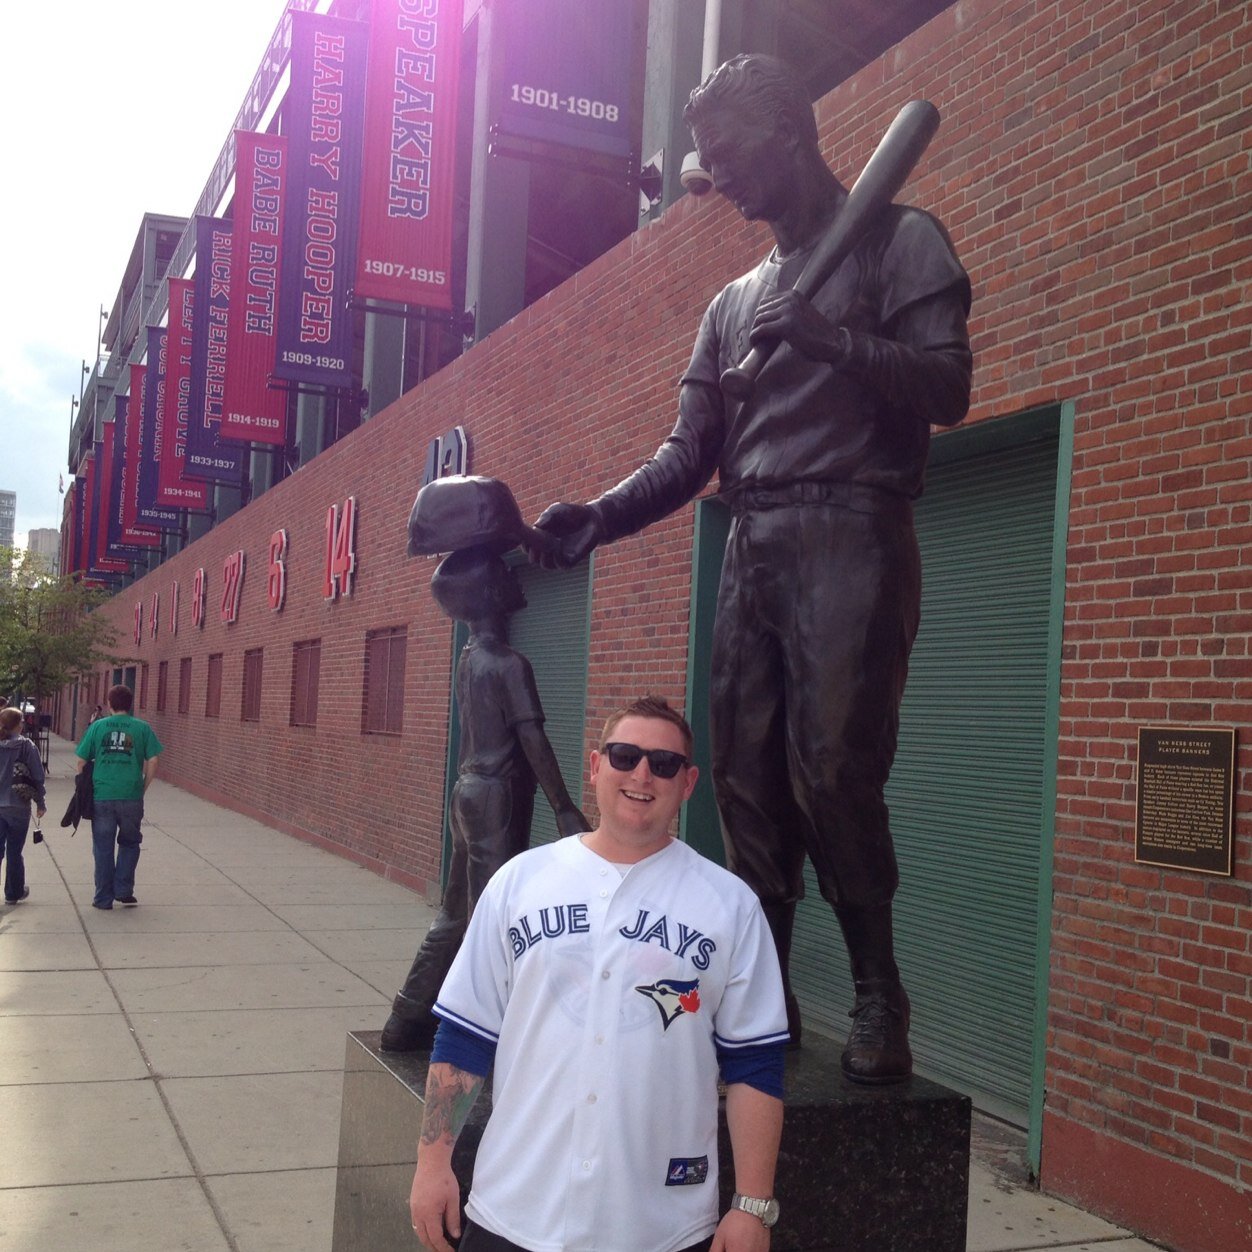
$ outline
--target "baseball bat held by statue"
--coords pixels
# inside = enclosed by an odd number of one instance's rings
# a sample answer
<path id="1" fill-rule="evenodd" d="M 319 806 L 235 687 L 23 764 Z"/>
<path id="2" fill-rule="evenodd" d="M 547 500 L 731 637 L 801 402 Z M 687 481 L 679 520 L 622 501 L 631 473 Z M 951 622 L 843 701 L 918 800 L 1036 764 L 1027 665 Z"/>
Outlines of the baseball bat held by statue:
<path id="1" fill-rule="evenodd" d="M 898 113 L 849 192 L 832 225 L 805 266 L 793 289 L 810 299 L 831 276 L 902 187 L 939 127 L 939 111 L 929 102 L 918 100 L 906 104 Z M 755 343 L 739 365 L 727 369 L 720 377 L 721 390 L 732 399 L 745 400 L 752 395 L 757 377 L 777 346 L 777 339 Z"/>

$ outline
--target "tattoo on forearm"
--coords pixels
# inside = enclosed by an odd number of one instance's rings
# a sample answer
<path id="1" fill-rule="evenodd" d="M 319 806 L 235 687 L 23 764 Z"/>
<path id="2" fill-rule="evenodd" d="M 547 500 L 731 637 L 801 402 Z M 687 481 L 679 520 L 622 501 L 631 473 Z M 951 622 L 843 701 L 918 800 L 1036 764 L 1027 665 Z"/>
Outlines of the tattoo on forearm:
<path id="1" fill-rule="evenodd" d="M 420 1138 L 422 1143 L 432 1144 L 444 1139 L 455 1142 L 483 1085 L 484 1078 L 450 1067 L 440 1074 L 433 1065 L 428 1073 L 425 1100 L 425 1109 Z"/>

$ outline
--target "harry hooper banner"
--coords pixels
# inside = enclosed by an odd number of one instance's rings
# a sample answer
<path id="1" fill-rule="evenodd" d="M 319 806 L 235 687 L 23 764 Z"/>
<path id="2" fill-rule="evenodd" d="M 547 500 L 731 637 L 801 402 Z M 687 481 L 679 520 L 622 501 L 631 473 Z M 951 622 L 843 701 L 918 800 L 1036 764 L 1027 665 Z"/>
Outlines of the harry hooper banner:
<path id="1" fill-rule="evenodd" d="M 365 121 L 361 217 L 355 292 L 362 297 L 450 310 L 455 135 L 463 21 L 463 0 L 372 0 Z"/>
<path id="2" fill-rule="evenodd" d="M 354 277 L 360 198 L 361 147 L 368 25 L 309 13 L 292 12 L 291 82 L 284 111 L 290 138 L 290 174 L 286 203 L 275 376 L 287 380 L 334 387 L 351 385 L 352 316 L 346 300 Z"/>
<path id="3" fill-rule="evenodd" d="M 286 442 L 287 392 L 269 385 L 275 362 L 277 335 L 277 303 L 288 142 L 282 137 L 235 131 L 236 156 L 228 330 L 229 363 L 220 431 L 223 438 L 278 445 Z"/>

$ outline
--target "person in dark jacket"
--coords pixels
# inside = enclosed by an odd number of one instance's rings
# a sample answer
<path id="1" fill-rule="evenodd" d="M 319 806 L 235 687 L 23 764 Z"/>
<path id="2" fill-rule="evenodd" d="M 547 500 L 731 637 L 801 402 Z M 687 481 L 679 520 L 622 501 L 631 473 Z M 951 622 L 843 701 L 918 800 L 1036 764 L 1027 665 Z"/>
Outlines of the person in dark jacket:
<path id="1" fill-rule="evenodd" d="M 4 896 L 7 903 L 16 904 L 29 897 L 23 853 L 29 827 L 32 792 L 37 806 L 37 814 L 41 819 L 46 811 L 45 775 L 38 751 L 32 742 L 21 734 L 23 715 L 20 709 L 10 707 L 0 710 L 0 855 L 5 858 Z M 29 781 L 21 777 L 24 773 Z"/>

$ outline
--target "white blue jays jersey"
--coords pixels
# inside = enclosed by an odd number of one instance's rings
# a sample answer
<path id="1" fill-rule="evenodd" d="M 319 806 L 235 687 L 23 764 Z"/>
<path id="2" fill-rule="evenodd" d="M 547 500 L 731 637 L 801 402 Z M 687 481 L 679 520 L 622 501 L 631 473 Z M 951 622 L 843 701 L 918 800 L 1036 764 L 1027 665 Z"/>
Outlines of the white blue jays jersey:
<path id="1" fill-rule="evenodd" d="M 742 881 L 675 841 L 624 874 L 572 837 L 527 851 L 506 864 L 489 882 L 435 1006 L 435 1013 L 496 1044 L 493 1110 L 477 1155 L 468 1213 L 479 1225 L 535 1252 L 672 1252 L 710 1235 L 718 1221 L 717 1050 L 780 1044 L 788 1037 L 776 950 L 756 897 Z"/>

